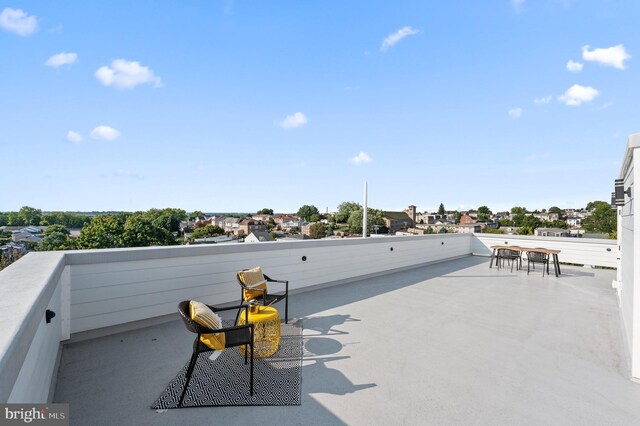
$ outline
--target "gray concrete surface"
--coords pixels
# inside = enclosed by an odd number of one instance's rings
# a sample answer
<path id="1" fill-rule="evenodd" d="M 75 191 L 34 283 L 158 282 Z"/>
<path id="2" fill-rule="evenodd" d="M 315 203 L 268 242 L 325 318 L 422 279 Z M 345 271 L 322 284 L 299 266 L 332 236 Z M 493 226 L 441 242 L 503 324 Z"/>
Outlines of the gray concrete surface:
<path id="1" fill-rule="evenodd" d="M 304 319 L 303 404 L 296 407 L 230 407 L 179 409 L 159 413 L 148 407 L 189 358 L 192 338 L 179 320 L 115 335 L 65 345 L 54 400 L 70 403 L 72 425 L 231 425 L 310 425 L 539 424 L 640 424 L 640 385 L 629 381 L 616 298 L 611 286 L 615 271 L 564 266 L 562 277 L 542 276 L 539 270 L 527 276 L 526 271 L 489 270 L 487 258 L 471 257 L 295 295 L 290 299 L 290 315 Z"/>

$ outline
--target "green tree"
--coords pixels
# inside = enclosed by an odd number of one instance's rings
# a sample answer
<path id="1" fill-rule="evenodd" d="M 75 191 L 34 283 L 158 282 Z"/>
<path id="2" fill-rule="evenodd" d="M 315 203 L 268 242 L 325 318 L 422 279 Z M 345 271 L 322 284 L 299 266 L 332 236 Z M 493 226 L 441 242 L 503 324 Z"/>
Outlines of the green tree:
<path id="1" fill-rule="evenodd" d="M 54 225 L 61 225 L 67 228 L 82 228 L 83 225 L 91 220 L 89 216 L 81 214 L 68 213 L 64 212 L 51 212 L 42 216 L 40 224 L 45 226 Z"/>
<path id="2" fill-rule="evenodd" d="M 445 207 L 443 203 L 440 203 L 437 213 L 440 215 L 445 215 L 446 213 Z"/>
<path id="3" fill-rule="evenodd" d="M 550 222 L 549 227 L 556 228 L 567 229 L 567 224 L 565 221 L 561 220 L 554 220 Z"/>
<path id="4" fill-rule="evenodd" d="M 44 231 L 45 236 L 49 235 L 53 233 L 62 233 L 66 235 L 69 235 L 70 233 L 66 227 L 62 225 L 58 224 L 48 226 Z"/>
<path id="5" fill-rule="evenodd" d="M 531 229 L 533 230 L 539 227 L 541 227 L 542 223 L 542 221 L 532 215 L 526 215 L 520 225 Z M 533 232 L 529 233 L 533 235 Z"/>
<path id="6" fill-rule="evenodd" d="M 28 224 L 24 221 L 24 219 L 17 213 L 19 212 L 7 212 L 7 225 L 12 226 L 24 226 Z"/>
<path id="7" fill-rule="evenodd" d="M 492 215 L 492 211 L 486 206 L 485 207 L 484 205 L 479 207 L 477 211 L 478 213 L 478 220 L 482 222 L 486 222 L 490 220 L 490 216 Z"/>
<path id="8" fill-rule="evenodd" d="M 617 215 L 616 210 L 612 209 L 608 203 L 604 202 L 594 202 L 592 213 L 582 221 L 582 225 L 585 230 L 591 232 L 599 232 L 611 234 L 617 230 Z"/>
<path id="9" fill-rule="evenodd" d="M 381 210 L 368 208 L 367 213 L 367 234 L 376 233 L 387 233 L 388 231 L 385 225 L 382 212 Z M 362 234 L 363 213 L 363 209 L 361 208 L 352 212 L 347 221 L 349 233 Z"/>
<path id="10" fill-rule="evenodd" d="M 54 225 L 48 226 L 44 232 L 45 236 L 38 244 L 37 249 L 39 251 L 66 250 L 76 249 L 76 241 L 70 237 L 69 232 L 64 226 L 57 224 Z"/>
<path id="11" fill-rule="evenodd" d="M 499 234 L 504 234 L 504 230 L 493 228 L 484 228 L 482 231 L 482 233 Z"/>
<path id="12" fill-rule="evenodd" d="M 433 234 L 434 232 L 434 230 L 432 226 L 428 226 L 425 231 L 426 234 Z"/>
<path id="13" fill-rule="evenodd" d="M 42 212 L 40 209 L 36 209 L 28 206 L 23 206 L 18 213 L 19 217 L 21 218 L 25 225 L 39 225 L 42 216 Z"/>
<path id="14" fill-rule="evenodd" d="M 521 207 L 515 206 L 511 208 L 511 214 L 514 215 L 523 215 L 527 213 L 527 209 L 525 207 Z"/>
<path id="15" fill-rule="evenodd" d="M 177 241 L 171 231 L 155 222 L 150 215 L 143 213 L 138 213 L 127 217 L 123 227 L 123 231 L 121 239 L 123 247 L 140 247 L 164 245 L 176 245 Z"/>
<path id="16" fill-rule="evenodd" d="M 517 235 L 533 235 L 533 229 L 527 226 L 523 226 L 519 228 L 518 228 L 515 233 Z"/>
<path id="17" fill-rule="evenodd" d="M 598 204 L 602 203 L 606 203 L 603 201 L 590 201 L 592 202 L 588 202 L 585 208 L 587 211 L 591 211 L 596 208 Z"/>
<path id="18" fill-rule="evenodd" d="M 187 218 L 186 212 L 184 210 L 175 208 L 166 208 L 162 209 L 151 209 L 145 212 L 136 213 L 143 215 L 157 227 L 163 228 L 170 232 L 178 232 L 180 229 L 180 223 Z"/>
<path id="19" fill-rule="evenodd" d="M 273 209 L 264 208 L 260 210 L 255 214 L 260 215 L 273 215 L 274 213 Z"/>
<path id="20" fill-rule="evenodd" d="M 12 233 L 9 231 L 0 230 L 0 245 L 3 245 L 8 243 L 11 242 L 12 238 L 11 237 Z"/>
<path id="21" fill-rule="evenodd" d="M 121 213 L 114 215 L 100 215 L 94 216 L 90 222 L 84 225 L 77 239 L 78 248 L 84 249 L 111 248 L 124 247 L 122 237 L 124 230 L 124 225 L 126 220 L 129 215 L 125 213 Z"/>
<path id="22" fill-rule="evenodd" d="M 188 218 L 189 220 L 193 220 L 199 217 L 201 217 L 205 216 L 203 212 L 201 211 L 195 211 L 190 214 L 189 214 Z"/>
<path id="23" fill-rule="evenodd" d="M 213 236 L 224 235 L 225 231 L 221 227 L 213 225 L 207 225 L 200 228 L 195 229 L 192 234 L 192 238 L 204 238 Z"/>
<path id="24" fill-rule="evenodd" d="M 561 215 L 563 214 L 563 210 L 556 206 L 553 206 L 548 209 L 548 213 L 552 214 L 556 214 Z"/>
<path id="25" fill-rule="evenodd" d="M 312 205 L 304 205 L 297 211 L 297 216 L 303 219 L 304 220 L 308 220 L 311 216 L 315 214 L 319 214 L 318 208 Z"/>
<path id="26" fill-rule="evenodd" d="M 336 222 L 341 223 L 347 222 L 348 219 L 352 212 L 363 208 L 361 205 L 355 202 L 342 202 L 338 207 L 338 212 L 334 217 Z"/>
<path id="27" fill-rule="evenodd" d="M 324 225 L 321 223 L 315 223 L 311 225 L 310 226 L 310 231 L 309 229 L 310 234 L 309 234 L 312 239 L 319 239 L 325 237 L 326 232 L 325 229 Z"/>
<path id="28" fill-rule="evenodd" d="M 313 214 L 309 219 L 310 222 L 318 222 L 322 220 L 323 218 L 324 217 L 320 214 Z"/>
<path id="29" fill-rule="evenodd" d="M 525 220 L 526 215 L 523 213 L 517 213 L 519 214 L 512 215 L 511 218 L 511 222 L 513 225 L 514 226 L 518 227 L 523 226 L 523 224 Z"/>

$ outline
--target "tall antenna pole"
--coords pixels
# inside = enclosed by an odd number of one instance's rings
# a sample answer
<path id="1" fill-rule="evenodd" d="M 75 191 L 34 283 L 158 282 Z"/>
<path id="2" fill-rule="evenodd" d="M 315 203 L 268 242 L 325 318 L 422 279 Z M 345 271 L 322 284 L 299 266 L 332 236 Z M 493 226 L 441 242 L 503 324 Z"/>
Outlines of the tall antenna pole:
<path id="1" fill-rule="evenodd" d="M 365 181 L 364 184 L 364 199 L 363 220 L 363 237 L 366 238 L 367 236 L 367 202 L 368 190 L 367 181 Z"/>

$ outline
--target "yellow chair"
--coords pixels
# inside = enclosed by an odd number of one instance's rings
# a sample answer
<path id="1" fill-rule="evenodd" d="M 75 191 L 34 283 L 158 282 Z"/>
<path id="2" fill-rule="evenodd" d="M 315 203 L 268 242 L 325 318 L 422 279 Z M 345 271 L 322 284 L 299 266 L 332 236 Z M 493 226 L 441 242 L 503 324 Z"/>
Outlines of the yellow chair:
<path id="1" fill-rule="evenodd" d="M 260 266 L 255 268 L 242 270 L 237 273 L 237 280 L 241 287 L 241 303 L 246 303 L 253 301 L 263 306 L 270 306 L 282 300 L 285 302 L 285 323 L 288 323 L 288 280 L 276 280 L 264 275 Z M 285 284 L 285 288 L 284 292 L 276 293 L 269 292 L 267 283 L 281 283 Z"/>

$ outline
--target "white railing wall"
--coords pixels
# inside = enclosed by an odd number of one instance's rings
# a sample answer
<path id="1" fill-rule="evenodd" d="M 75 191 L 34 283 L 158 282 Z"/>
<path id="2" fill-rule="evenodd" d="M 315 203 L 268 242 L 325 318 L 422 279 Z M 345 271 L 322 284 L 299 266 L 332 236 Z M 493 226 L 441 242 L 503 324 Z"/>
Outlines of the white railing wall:
<path id="1" fill-rule="evenodd" d="M 61 340 L 68 338 L 68 331 L 65 327 L 63 301 L 65 282 L 64 254 L 57 252 L 49 253 L 31 253 L 4 270 L 0 282 L 0 402 L 46 402 L 52 395 L 52 385 L 55 381 Z M 57 315 L 47 324 L 44 315 L 48 308 Z"/>
<path id="2" fill-rule="evenodd" d="M 240 288 L 236 281 L 236 272 L 242 269 L 260 265 L 270 277 L 290 280 L 290 290 L 294 291 L 320 284 L 333 283 L 364 276 L 391 272 L 395 270 L 471 254 L 471 236 L 459 234 L 444 235 L 344 239 L 338 240 L 314 240 L 294 242 L 258 243 L 87 251 L 67 253 L 67 262 L 71 268 L 71 332 L 75 333 L 175 313 L 177 301 L 194 298 L 213 304 L 240 301 Z"/>
<path id="3" fill-rule="evenodd" d="M 518 246 L 526 248 L 535 248 L 540 247 L 562 251 L 558 256 L 560 262 L 586 265 L 591 266 L 618 267 L 618 250 L 616 240 L 577 238 L 543 237 L 494 234 L 474 234 L 476 238 L 472 241 L 472 250 L 474 254 L 483 255 L 491 255 L 490 247 L 496 245 L 503 245 Z"/>
<path id="4" fill-rule="evenodd" d="M 629 139 L 619 178 L 624 180 L 624 189 L 632 188 L 631 196 L 625 194 L 625 201 L 624 206 L 618 208 L 618 242 L 620 246 L 620 265 L 618 271 L 618 281 L 617 286 L 619 294 L 621 314 L 631 362 L 632 377 L 636 380 L 640 380 L 640 259 L 638 255 L 640 251 L 640 232 L 635 232 L 636 229 L 640 230 L 640 206 L 634 203 L 635 197 L 634 181 L 640 181 L 640 134 L 633 134 Z"/>

